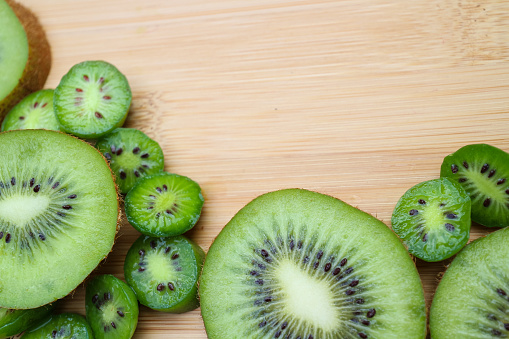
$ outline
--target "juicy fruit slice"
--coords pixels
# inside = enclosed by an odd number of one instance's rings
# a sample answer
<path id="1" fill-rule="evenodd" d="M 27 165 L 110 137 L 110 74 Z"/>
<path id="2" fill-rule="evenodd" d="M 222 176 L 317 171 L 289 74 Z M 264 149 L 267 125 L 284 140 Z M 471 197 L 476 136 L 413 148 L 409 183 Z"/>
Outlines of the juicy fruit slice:
<path id="1" fill-rule="evenodd" d="M 0 133 L 0 258 L 0 307 L 22 309 L 35 308 L 63 297 L 76 288 L 111 250 L 116 232 L 119 207 L 113 176 L 106 162 L 98 151 L 83 141 L 62 133 L 43 130 L 22 130 Z"/>
<path id="2" fill-rule="evenodd" d="M 395 234 L 384 224 L 371 216 L 335 198 L 306 190 L 291 189 L 268 193 L 257 198 L 238 212 L 219 234 L 208 252 L 200 281 L 201 311 L 209 338 L 400 338 L 425 338 L 426 320 L 423 290 L 415 265 Z"/>
<path id="3" fill-rule="evenodd" d="M 197 284 L 205 255 L 203 250 L 194 242 L 183 236 L 161 238 L 141 236 L 133 243 L 127 254 L 124 265 L 125 279 L 133 289 L 140 303 L 152 309 L 172 313 L 183 313 L 194 309 L 199 306 L 197 291 Z"/>
<path id="4" fill-rule="evenodd" d="M 432 302 L 430 314 L 430 327 L 431 337 L 435 339 L 456 338 L 474 339 L 481 338 L 505 338 L 509 336 L 509 246 L 509 227 L 494 232 L 483 238 L 478 239 L 465 247 L 452 262 L 440 282 Z"/>
<path id="5" fill-rule="evenodd" d="M 20 129 L 38 129 L 59 130 L 59 125 L 56 119 L 53 108 L 53 89 L 44 90 L 38 91 L 29 95 L 22 100 L 8 113 L 3 122 L 1 130 L 4 131 Z"/>
<path id="6" fill-rule="evenodd" d="M 137 326 L 139 310 L 138 307 L 138 301 L 132 289 L 124 282 L 112 275 L 101 275 L 96 277 L 87 284 L 86 295 L 86 314 L 94 333 L 95 339 L 105 339 L 109 338 L 116 339 L 131 338 L 133 335 Z"/>
<path id="7" fill-rule="evenodd" d="M 446 178 L 441 178 L 420 183 L 408 190 L 399 200 L 392 215 L 392 228 L 403 241 L 408 248 L 409 252 L 417 257 L 426 261 L 433 262 L 443 260 L 452 256 L 464 247 L 469 238 L 471 223 L 471 200 L 460 184 L 453 182 Z"/>
<path id="8" fill-rule="evenodd" d="M 54 109 L 59 122 L 65 132 L 87 139 L 100 137 L 109 133 L 124 123 L 131 103 L 131 91 L 126 77 L 114 66 L 104 61 L 86 61 L 73 66 L 63 78 L 55 90 L 54 99 Z"/>
<path id="9" fill-rule="evenodd" d="M 19 310 L 0 308 L 0 338 L 6 338 L 21 333 L 34 324 L 38 322 L 50 314 L 55 307 L 55 304 L 50 304 L 35 309 L 23 310 Z"/>
<path id="10" fill-rule="evenodd" d="M 32 12 L 15 1 L 9 0 L 0 0 L 0 21 L 3 27 L 0 31 L 0 121 L 11 108 L 20 100 L 27 95 L 42 88 L 49 73 L 51 65 L 51 51 L 43 29 L 36 17 Z"/>
<path id="11" fill-rule="evenodd" d="M 53 315 L 41 324 L 31 329 L 24 334 L 22 338 L 25 339 L 94 339 L 90 325 L 84 317 L 80 315 L 72 313 L 61 313 L 63 314 Z"/>
<path id="12" fill-rule="evenodd" d="M 472 220 L 485 226 L 492 227 L 504 227 L 509 225 L 509 154 L 498 148 L 485 144 L 475 144 L 465 146 L 449 156 L 445 157 L 441 167 L 441 176 L 450 178 L 455 181 L 459 182 L 470 196 L 472 201 Z"/>
<path id="13" fill-rule="evenodd" d="M 153 236 L 169 236 L 180 235 L 194 227 L 200 216 L 204 200 L 202 195 L 200 186 L 194 181 L 187 177 L 169 173 L 163 172 L 142 178 L 126 196 L 125 205 L 126 216 L 131 225 L 143 234 Z"/>
<path id="14" fill-rule="evenodd" d="M 115 174 L 117 183 L 121 192 L 125 194 L 130 190 L 139 179 L 145 176 L 161 172 L 164 168 L 164 157 L 163 152 L 158 143 L 139 130 L 131 128 L 118 128 L 111 133 L 98 140 L 96 146 L 110 163 L 110 165 Z"/>

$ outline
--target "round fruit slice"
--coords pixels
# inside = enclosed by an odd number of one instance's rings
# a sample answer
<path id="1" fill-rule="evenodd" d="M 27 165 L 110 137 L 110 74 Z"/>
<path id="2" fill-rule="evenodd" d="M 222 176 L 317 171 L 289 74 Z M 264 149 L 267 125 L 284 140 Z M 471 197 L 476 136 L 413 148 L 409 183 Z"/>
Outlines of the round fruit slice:
<path id="1" fill-rule="evenodd" d="M 468 245 L 457 255 L 448 268 L 439 284 L 432 302 L 430 314 L 430 332 L 433 339 L 462 338 L 467 339 L 490 338 L 508 338 L 509 332 L 509 227 L 494 232 L 483 238 L 478 239 Z"/>
<path id="2" fill-rule="evenodd" d="M 35 15 L 25 7 L 12 0 L 0 0 L 0 20 L 2 28 L 0 32 L 0 121 L 11 108 L 20 100 L 27 95 L 42 88 L 50 71 L 51 63 L 51 51 L 43 29 Z"/>
<path id="3" fill-rule="evenodd" d="M 509 225 L 509 154 L 495 147 L 485 144 L 474 144 L 465 146 L 445 158 L 441 167 L 441 176 L 450 178 L 454 181 L 459 182 L 470 196 L 472 201 L 472 220 L 485 226 L 492 227 L 504 227 Z"/>
<path id="4" fill-rule="evenodd" d="M 40 130 L 22 130 L 0 133 L 0 259 L 0 307 L 20 309 L 35 308 L 65 296 L 78 286 L 111 250 L 116 232 L 119 207 L 113 176 L 105 160 L 95 148 L 76 138 L 59 132 Z"/>
<path id="5" fill-rule="evenodd" d="M 469 238 L 471 223 L 471 200 L 460 184 L 453 182 L 446 178 L 440 178 L 417 184 L 406 192 L 397 203 L 392 216 L 392 228 L 408 248 L 409 252 L 417 257 L 426 261 L 433 262 L 443 260 L 452 256 L 464 247 Z"/>
<path id="6" fill-rule="evenodd" d="M 19 310 L 0 308 L 0 338 L 5 338 L 13 336 L 22 332 L 34 324 L 38 322 L 50 314 L 55 307 L 55 303 L 47 305 L 38 308 L 25 310 Z"/>
<path id="7" fill-rule="evenodd" d="M 133 243 L 127 254 L 124 265 L 124 272 L 126 280 L 133 289 L 140 303 L 152 309 L 172 313 L 183 313 L 194 309 L 199 306 L 197 291 L 197 283 L 205 255 L 203 250 L 194 242 L 183 236 L 160 238 L 142 236 Z"/>
<path id="8" fill-rule="evenodd" d="M 1 130 L 4 131 L 20 129 L 38 129 L 59 130 L 60 128 L 53 110 L 53 89 L 44 90 L 38 91 L 29 95 L 19 102 L 7 115 L 4 119 Z"/>
<path id="9" fill-rule="evenodd" d="M 132 128 L 118 128 L 111 133 L 98 140 L 96 146 L 110 162 L 110 165 L 116 176 L 116 181 L 121 192 L 125 194 L 133 187 L 137 180 L 145 176 L 161 172 L 164 168 L 164 157 L 163 152 L 159 144 L 140 131 Z"/>
<path id="10" fill-rule="evenodd" d="M 61 313 L 63 314 L 54 315 L 49 318 L 43 323 L 32 328 L 23 335 L 22 339 L 94 339 L 90 325 L 84 317 L 80 315 L 72 313 Z"/>
<path id="11" fill-rule="evenodd" d="M 124 282 L 112 275 L 101 275 L 96 277 L 87 284 L 86 293 L 86 312 L 87 318 L 90 322 L 94 333 L 95 339 L 128 339 L 132 337 L 137 326 L 139 310 L 138 307 L 138 301 L 132 289 Z"/>
<path id="12" fill-rule="evenodd" d="M 64 131 L 85 139 L 96 138 L 106 135 L 124 123 L 131 103 L 131 91 L 126 77 L 114 66 L 104 61 L 86 61 L 73 66 L 61 80 L 55 91 L 54 98 L 54 106 L 56 117 Z"/>
<path id="13" fill-rule="evenodd" d="M 383 223 L 369 215 L 335 198 L 306 190 L 292 189 L 268 193 L 257 198 L 237 213 L 216 238 L 207 255 L 199 286 L 202 314 L 209 339 L 256 338 L 424 338 L 426 331 L 426 315 L 422 285 L 414 263 L 396 235 Z"/>
<path id="14" fill-rule="evenodd" d="M 142 178 L 126 196 L 125 207 L 127 218 L 131 225 L 143 234 L 153 236 L 170 236 L 179 235 L 191 229 L 199 219 L 204 201 L 200 186 L 188 177 L 169 173 L 163 172 Z"/>

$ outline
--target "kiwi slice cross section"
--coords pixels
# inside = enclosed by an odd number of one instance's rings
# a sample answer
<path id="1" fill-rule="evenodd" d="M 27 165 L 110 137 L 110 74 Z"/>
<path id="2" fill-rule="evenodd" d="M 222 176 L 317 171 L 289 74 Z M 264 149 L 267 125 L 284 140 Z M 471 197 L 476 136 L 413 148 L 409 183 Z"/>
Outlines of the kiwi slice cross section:
<path id="1" fill-rule="evenodd" d="M 129 285 L 112 275 L 107 274 L 94 277 L 87 285 L 86 292 L 86 312 L 87 318 L 90 322 L 96 339 L 128 339 L 132 337 L 137 326 L 139 313 L 138 302 L 134 293 Z"/>
<path id="2" fill-rule="evenodd" d="M 119 128 L 106 136 L 98 140 L 96 146 L 109 162 L 111 167 L 115 174 L 117 183 L 121 192 L 125 194 L 130 190 L 139 179 L 145 176 L 161 172 L 164 168 L 164 157 L 163 152 L 158 143 L 139 130 L 131 128 Z"/>
<path id="3" fill-rule="evenodd" d="M 116 189 L 111 171 L 103 157 L 95 148 L 76 138 L 59 132 L 43 130 L 21 130 L 0 133 L 0 258 L 0 307 L 20 309 L 35 308 L 64 297 L 79 285 L 111 250 L 116 233 L 119 210 Z"/>
<path id="4" fill-rule="evenodd" d="M 446 271 L 436 290 L 430 310 L 430 331 L 432 339 L 462 338 L 466 339 L 491 338 L 509 338 L 509 228 L 504 228 L 496 231 L 467 245 L 455 258 Z"/>
<path id="5" fill-rule="evenodd" d="M 65 132 L 87 139 L 92 139 L 100 137 L 109 133 L 124 123 L 131 103 L 131 91 L 126 77 L 112 64 L 100 61 L 87 61 L 74 65 L 61 80 L 54 93 L 54 107 L 57 119 Z"/>
<path id="6" fill-rule="evenodd" d="M 289 189 L 264 194 L 241 209 L 217 236 L 207 254 L 199 286 L 201 309 L 208 337 L 212 339 L 245 338 L 249 339 L 274 338 L 326 339 L 343 338 L 424 338 L 426 331 L 426 315 L 422 285 L 414 263 L 396 235 L 384 224 L 373 217 L 333 197 L 301 189 Z"/>
<path id="7" fill-rule="evenodd" d="M 90 325 L 84 317 L 78 314 L 72 313 L 62 313 L 53 315 L 40 324 L 28 330 L 22 337 L 24 339 L 94 339 L 94 337 Z"/>
<path id="8" fill-rule="evenodd" d="M 124 265 L 124 272 L 126 280 L 133 289 L 140 303 L 152 309 L 172 313 L 183 313 L 197 308 L 199 304 L 197 289 L 197 284 L 205 255 L 203 250 L 193 241 L 184 236 L 160 238 L 145 236 L 140 236 L 133 244 L 127 253 Z"/>
<path id="9" fill-rule="evenodd" d="M 450 257 L 462 249 L 469 239 L 471 223 L 471 200 L 460 184 L 445 178 L 440 178 L 420 183 L 409 189 L 399 200 L 393 212 L 392 219 L 392 228 L 403 241 L 408 248 L 409 252 L 419 258 L 431 262 L 440 261 Z"/>
<path id="10" fill-rule="evenodd" d="M 162 172 L 142 178 L 126 196 L 125 205 L 126 216 L 131 225 L 145 235 L 156 236 L 170 236 L 179 235 L 191 229 L 197 222 L 200 216 L 204 200 L 200 186 L 194 181 L 187 177 L 176 174 Z"/>
<path id="11" fill-rule="evenodd" d="M 463 147 L 445 158 L 441 167 L 441 176 L 449 178 L 461 184 L 469 195 L 472 201 L 472 220 L 482 225 L 489 227 L 504 227 L 509 225 L 509 154 L 500 149 L 490 145 L 484 144 L 471 144 Z"/>
<path id="12" fill-rule="evenodd" d="M 13 336 L 24 331 L 50 314 L 54 309 L 56 304 L 54 303 L 39 307 L 34 309 L 20 310 L 0 308 L 0 338 L 5 338 Z"/>

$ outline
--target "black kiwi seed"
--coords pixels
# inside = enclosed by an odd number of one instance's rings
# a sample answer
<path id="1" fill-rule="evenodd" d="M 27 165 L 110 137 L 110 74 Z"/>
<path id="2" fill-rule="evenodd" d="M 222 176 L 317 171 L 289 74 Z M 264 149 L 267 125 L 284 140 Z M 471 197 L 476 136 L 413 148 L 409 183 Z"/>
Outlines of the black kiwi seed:
<path id="1" fill-rule="evenodd" d="M 418 210 L 414 209 L 413 209 L 409 211 L 409 214 L 413 216 L 413 215 L 417 215 L 419 213 Z"/>
<path id="2" fill-rule="evenodd" d="M 464 168 L 468 169 L 469 167 L 468 163 L 465 161 L 463 163 Z"/>
<path id="3" fill-rule="evenodd" d="M 505 178 L 501 178 L 503 179 L 499 179 L 497 182 L 497 185 L 501 185 L 505 183 L 506 181 L 506 179 Z"/>
<path id="4" fill-rule="evenodd" d="M 484 200 L 483 205 L 485 207 L 489 207 L 491 203 L 491 199 L 489 198 L 488 198 Z"/>
<path id="5" fill-rule="evenodd" d="M 111 293 L 107 292 L 105 293 L 104 294 L 104 300 L 106 301 L 110 299 L 111 299 Z"/>
<path id="6" fill-rule="evenodd" d="M 451 232 L 455 230 L 455 229 L 454 225 L 450 224 L 451 223 L 446 223 L 445 226 L 446 230 Z"/>
<path id="7" fill-rule="evenodd" d="M 419 199 L 418 202 L 419 204 L 424 205 L 426 204 L 426 201 L 422 199 Z"/>
<path id="8" fill-rule="evenodd" d="M 175 288 L 173 283 L 169 282 L 168 285 L 168 289 L 169 287 L 170 291 L 174 291 Z"/>
<path id="9" fill-rule="evenodd" d="M 33 189 L 34 192 L 36 193 L 40 191 L 40 185 L 36 185 Z"/>
<path id="10" fill-rule="evenodd" d="M 446 218 L 451 219 L 456 219 L 457 217 L 457 215 L 453 213 L 446 213 Z"/>
<path id="11" fill-rule="evenodd" d="M 366 315 L 367 315 L 368 318 L 373 318 L 376 314 L 376 310 L 373 308 L 369 310 Z"/>
<path id="12" fill-rule="evenodd" d="M 161 283 L 161 284 L 158 285 L 157 288 L 158 291 L 163 291 L 165 287 L 165 285 Z"/>
<path id="13" fill-rule="evenodd" d="M 120 310 L 118 310 L 117 313 L 120 317 L 125 317 L 125 314 Z"/>
<path id="14" fill-rule="evenodd" d="M 497 171 L 493 169 L 491 170 L 490 171 L 488 175 L 488 178 L 494 177 L 493 176 L 496 172 Z"/>
<path id="15" fill-rule="evenodd" d="M 452 164 L 451 167 L 451 172 L 454 174 L 458 172 L 458 166 L 456 164 Z"/>
<path id="16" fill-rule="evenodd" d="M 489 163 L 488 165 L 487 163 L 483 165 L 480 172 L 483 174 L 489 169 Z"/>
<path id="17" fill-rule="evenodd" d="M 177 260 L 175 259 L 179 258 L 179 254 L 177 253 L 176 253 L 174 254 L 173 254 L 171 258 L 173 260 Z"/>
<path id="18" fill-rule="evenodd" d="M 122 169 L 119 173 L 120 178 L 122 179 L 126 179 L 127 175 L 126 174 Z"/>
<path id="19" fill-rule="evenodd" d="M 11 184 L 13 187 L 16 183 L 16 181 L 15 177 L 12 177 L 11 180 Z"/>
<path id="20" fill-rule="evenodd" d="M 134 147 L 132 151 L 133 153 L 134 154 L 138 154 L 140 152 L 140 148 L 139 147 L 135 147 L 135 149 Z"/>

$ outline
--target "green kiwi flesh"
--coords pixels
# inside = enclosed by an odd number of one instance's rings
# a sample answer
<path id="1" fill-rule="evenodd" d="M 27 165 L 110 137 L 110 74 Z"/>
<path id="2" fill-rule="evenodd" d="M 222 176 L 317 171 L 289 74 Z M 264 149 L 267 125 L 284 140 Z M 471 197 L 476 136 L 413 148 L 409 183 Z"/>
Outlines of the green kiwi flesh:
<path id="1" fill-rule="evenodd" d="M 10 130 L 23 129 L 41 129 L 54 130 L 58 131 L 60 128 L 53 109 L 53 89 L 47 89 L 34 92 L 23 99 L 7 114 L 2 123 L 1 128 L 2 132 Z"/>
<path id="2" fill-rule="evenodd" d="M 62 313 L 60 314 L 55 314 L 48 318 L 46 320 L 30 329 L 21 337 L 24 339 L 94 339 L 94 337 L 90 325 L 84 317 L 78 314 L 72 313 Z"/>
<path id="3" fill-rule="evenodd" d="M 464 247 L 469 238 L 471 223 L 471 200 L 460 184 L 445 178 L 440 178 L 419 183 L 408 190 L 399 200 L 393 212 L 392 219 L 392 228 L 408 248 L 410 253 L 423 260 L 430 262 L 440 261 L 448 258 L 455 254 Z"/>
<path id="4" fill-rule="evenodd" d="M 500 149 L 490 145 L 484 144 L 471 144 L 463 147 L 445 158 L 441 167 L 441 176 L 449 178 L 461 184 L 472 200 L 472 220 L 482 225 L 489 227 L 504 227 L 509 225 L 509 154 Z"/>
<path id="5" fill-rule="evenodd" d="M 190 178 L 172 173 L 163 172 L 152 175 L 142 178 L 131 190 L 127 195 L 125 201 L 125 209 L 127 218 L 131 225 L 143 234 L 153 236 L 173 236 L 182 234 L 192 228 L 197 222 L 200 216 L 204 200 L 200 186 Z"/>
<path id="6" fill-rule="evenodd" d="M 117 183 L 122 194 L 128 193 L 138 180 L 148 175 L 160 172 L 164 169 L 164 157 L 162 149 L 157 142 L 150 138 L 144 132 L 131 128 L 118 128 L 111 133 L 98 140 L 96 146 L 109 162 L 112 169 L 115 174 Z"/>
<path id="7" fill-rule="evenodd" d="M 85 61 L 75 65 L 62 78 L 54 93 L 54 106 L 56 117 L 64 131 L 85 139 L 92 139 L 101 137 L 111 132 L 116 128 L 122 126 L 126 118 L 131 102 L 131 90 L 125 76 L 113 65 L 101 60 L 97 61 Z"/>
<path id="8" fill-rule="evenodd" d="M 441 279 L 433 299 L 430 312 L 430 331 L 432 339 L 439 339 L 460 338 L 464 339 L 493 338 L 509 338 L 509 228 L 504 228 L 496 231 L 467 245 L 454 259 Z"/>
<path id="9" fill-rule="evenodd" d="M 24 331 L 50 314 L 54 310 L 56 303 L 40 306 L 39 308 L 24 310 L 19 310 L 0 308 L 0 338 L 8 338 Z"/>
<path id="10" fill-rule="evenodd" d="M 138 301 L 131 287 L 121 280 L 110 274 L 96 276 L 87 283 L 86 292 L 86 314 L 93 330 L 95 339 L 128 339 L 132 337 L 137 327 L 139 310 L 138 305 Z"/>
<path id="11" fill-rule="evenodd" d="M 240 210 L 218 235 L 208 252 L 199 284 L 201 311 L 209 339 L 248 338 L 298 338 L 302 339 L 363 338 L 424 338 L 426 333 L 426 315 L 423 288 L 414 263 L 396 235 L 381 221 L 333 197 L 301 189 L 288 189 L 265 194 L 257 198 Z"/>
<path id="12" fill-rule="evenodd" d="M 185 236 L 168 237 L 164 238 L 144 236 L 140 236 L 133 244 L 127 253 L 124 265 L 124 273 L 126 281 L 133 289 L 140 303 L 152 309 L 170 313 L 182 313 L 196 309 L 199 305 L 197 283 L 202 267 L 205 255 L 204 251 L 194 242 Z"/>
<path id="13" fill-rule="evenodd" d="M 111 171 L 105 160 L 95 148 L 76 138 L 59 132 L 43 130 L 21 130 L 0 133 L 0 258 L 0 307 L 18 309 L 35 308 L 65 296 L 79 285 L 111 250 L 116 233 L 119 208 L 116 189 Z"/>

